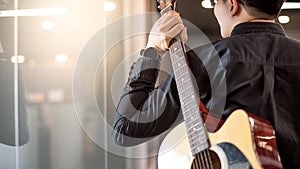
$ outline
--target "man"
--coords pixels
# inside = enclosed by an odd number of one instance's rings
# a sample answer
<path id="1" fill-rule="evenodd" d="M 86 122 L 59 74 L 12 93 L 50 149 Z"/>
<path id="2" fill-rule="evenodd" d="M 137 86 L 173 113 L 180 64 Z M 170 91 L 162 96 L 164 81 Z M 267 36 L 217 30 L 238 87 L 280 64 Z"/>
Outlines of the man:
<path id="1" fill-rule="evenodd" d="M 226 100 L 222 118 L 226 119 L 234 110 L 241 109 L 266 119 L 271 122 L 275 130 L 277 145 L 284 168 L 300 168 L 300 119 L 300 105 L 298 101 L 300 97 L 300 43 L 287 37 L 282 27 L 275 22 L 284 0 L 219 0 L 214 4 L 214 13 L 219 24 L 223 40 L 213 43 L 214 49 L 208 49 L 204 46 L 188 51 L 187 55 L 192 72 L 196 79 L 199 88 L 200 98 L 212 113 L 218 103 L 212 104 L 212 86 L 216 86 L 225 80 L 226 84 Z M 168 49 L 169 41 L 179 33 L 183 40 L 187 39 L 186 29 L 178 13 L 174 12 L 169 12 L 156 21 L 149 36 L 148 42 L 144 51 L 133 66 L 118 106 L 113 135 L 116 143 L 125 146 L 131 146 L 145 141 L 167 130 L 181 122 L 180 105 L 175 82 L 171 75 L 164 80 L 156 89 L 155 85 L 161 58 Z M 216 50 L 225 70 L 224 74 L 218 73 L 208 76 L 207 72 L 208 66 L 202 63 L 200 57 L 214 58 L 212 50 Z M 220 77 L 215 79 L 210 77 Z"/>

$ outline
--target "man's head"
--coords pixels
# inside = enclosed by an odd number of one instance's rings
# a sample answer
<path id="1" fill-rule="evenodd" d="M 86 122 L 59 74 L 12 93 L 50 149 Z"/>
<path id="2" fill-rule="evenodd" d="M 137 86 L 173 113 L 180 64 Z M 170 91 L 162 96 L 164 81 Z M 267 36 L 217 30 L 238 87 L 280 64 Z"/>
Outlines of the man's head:
<path id="1" fill-rule="evenodd" d="M 224 38 L 230 36 L 233 27 L 240 23 L 244 22 L 259 21 L 264 21 L 269 22 L 274 21 L 277 17 L 281 10 L 281 7 L 285 0 L 220 0 L 216 1 L 210 0 L 217 3 L 214 4 L 214 12 L 219 24 L 221 29 L 221 33 Z"/>

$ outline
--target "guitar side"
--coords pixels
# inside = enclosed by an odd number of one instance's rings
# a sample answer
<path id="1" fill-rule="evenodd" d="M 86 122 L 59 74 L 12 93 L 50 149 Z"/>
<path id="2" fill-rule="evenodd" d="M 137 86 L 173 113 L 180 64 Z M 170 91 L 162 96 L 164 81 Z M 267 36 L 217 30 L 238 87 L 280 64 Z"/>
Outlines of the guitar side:
<path id="1" fill-rule="evenodd" d="M 278 169 L 282 168 L 278 152 L 277 151 L 276 142 L 272 126 L 266 121 L 256 116 L 249 114 L 242 110 L 235 110 L 228 118 L 219 130 L 213 133 L 208 133 L 209 139 L 211 144 L 210 151 L 218 157 L 217 162 L 221 166 L 216 168 L 228 169 L 236 167 L 236 165 L 245 166 L 249 164 L 252 168 L 257 169 L 267 168 Z M 174 129 L 176 130 L 170 132 L 164 140 L 159 151 L 158 164 L 159 169 L 165 169 L 162 159 L 171 158 L 172 154 L 185 155 L 181 159 L 185 165 L 185 168 L 191 168 L 191 163 L 194 163 L 195 159 L 190 152 L 189 145 L 186 135 L 184 138 L 183 135 L 185 128 L 183 124 Z M 173 139 L 173 144 L 169 141 L 175 136 L 182 138 L 177 140 L 176 144 Z M 170 146 L 170 142 L 174 147 L 167 150 L 168 145 Z M 193 166 L 193 168 L 198 169 L 197 167 Z M 229 151 L 235 151 L 233 153 Z"/>

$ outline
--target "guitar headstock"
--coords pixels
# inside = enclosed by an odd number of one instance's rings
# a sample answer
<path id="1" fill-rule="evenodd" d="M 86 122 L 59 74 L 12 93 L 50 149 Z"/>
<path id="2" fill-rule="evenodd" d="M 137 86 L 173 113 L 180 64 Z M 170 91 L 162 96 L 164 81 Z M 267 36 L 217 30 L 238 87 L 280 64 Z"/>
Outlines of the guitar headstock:
<path id="1" fill-rule="evenodd" d="M 159 9 L 162 11 L 159 13 L 163 14 L 171 10 L 175 10 L 176 6 L 176 0 L 157 0 L 159 3 Z"/>

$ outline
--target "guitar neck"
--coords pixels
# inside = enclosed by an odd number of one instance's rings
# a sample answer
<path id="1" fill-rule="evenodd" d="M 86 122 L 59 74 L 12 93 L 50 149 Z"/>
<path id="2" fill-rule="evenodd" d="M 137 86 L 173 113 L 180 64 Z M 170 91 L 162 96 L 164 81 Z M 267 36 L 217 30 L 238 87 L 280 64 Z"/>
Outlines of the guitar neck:
<path id="1" fill-rule="evenodd" d="M 171 60 L 176 82 L 181 105 L 181 109 L 183 114 L 190 147 L 192 155 L 195 155 L 209 147 L 206 128 L 203 122 L 202 115 L 198 102 L 198 91 L 195 87 L 193 83 L 192 75 L 187 64 L 184 47 L 183 43 L 181 41 L 179 36 L 175 37 L 170 43 L 170 48 L 169 48 Z M 161 11 L 161 15 L 163 15 L 169 11 L 174 10 L 176 5 L 176 0 L 171 0 L 167 1 L 161 1 L 160 6 Z"/>
<path id="2" fill-rule="evenodd" d="M 174 73 L 181 105 L 181 108 L 185 122 L 186 128 L 187 133 L 191 151 L 193 155 L 194 155 L 208 148 L 209 146 L 207 136 L 207 131 L 202 118 L 202 113 L 199 108 L 198 99 L 198 92 L 195 87 L 193 81 L 193 77 L 187 64 L 185 54 L 184 47 L 180 40 L 176 40 L 178 41 L 173 42 L 169 49 L 170 53 L 171 60 Z"/>

